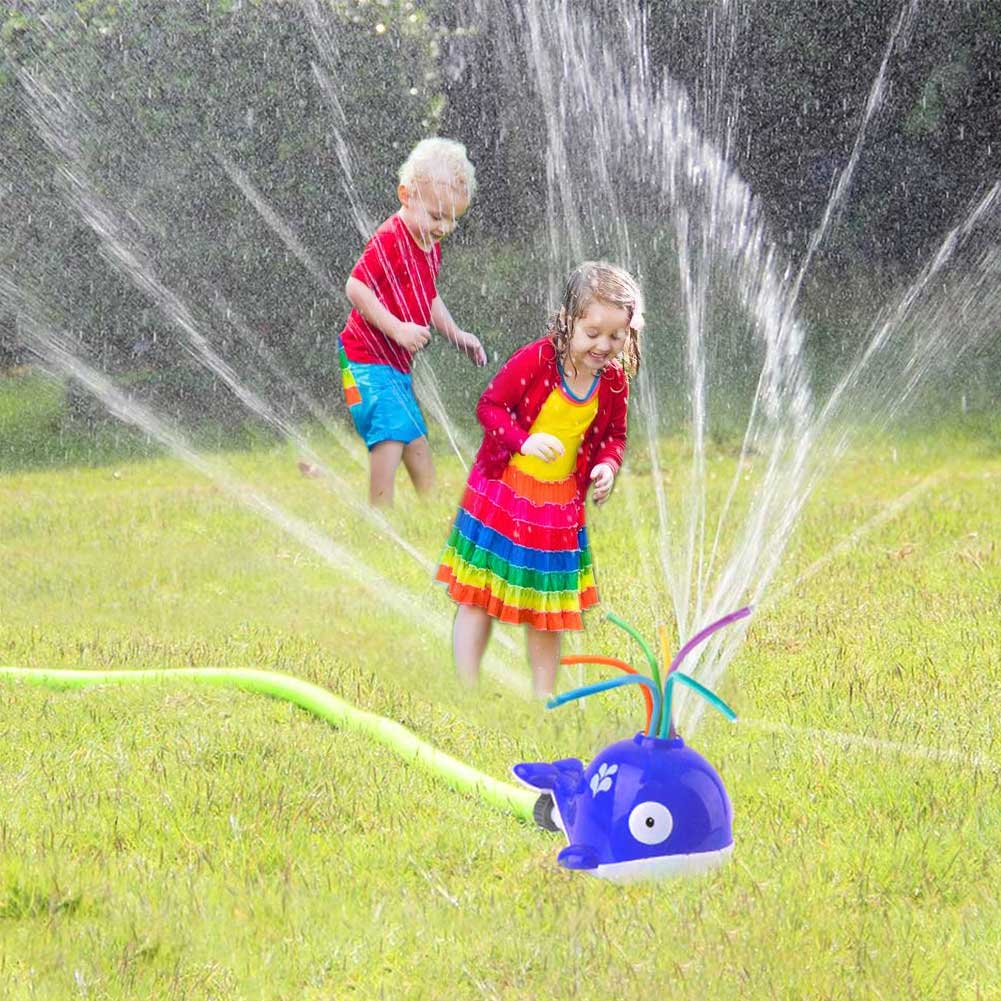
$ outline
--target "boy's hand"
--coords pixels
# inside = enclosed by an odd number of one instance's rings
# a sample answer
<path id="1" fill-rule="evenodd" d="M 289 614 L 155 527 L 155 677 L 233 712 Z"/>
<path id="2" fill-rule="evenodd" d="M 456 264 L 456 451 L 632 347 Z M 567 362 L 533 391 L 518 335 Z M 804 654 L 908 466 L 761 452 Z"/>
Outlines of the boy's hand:
<path id="1" fill-rule="evenodd" d="M 410 322 L 401 322 L 395 332 L 395 339 L 399 345 L 412 354 L 416 353 L 427 344 L 430 338 L 430 332 L 429 327 Z"/>
<path id="2" fill-rule="evenodd" d="M 484 367 L 487 363 L 487 356 L 482 344 L 476 336 L 467 332 L 463 332 L 464 336 L 464 341 L 459 345 L 459 349 L 463 351 L 474 363 L 478 367 Z"/>
<path id="3" fill-rule="evenodd" d="M 561 441 L 553 435 L 542 432 L 538 432 L 529 436 L 520 448 L 521 453 L 527 456 L 534 456 L 545 462 L 550 462 L 563 455 L 565 450 Z"/>
<path id="4" fill-rule="evenodd" d="M 599 463 L 591 470 L 590 477 L 593 484 L 592 497 L 596 504 L 602 504 L 610 494 L 614 481 L 615 474 L 610 466 L 605 463 Z"/>

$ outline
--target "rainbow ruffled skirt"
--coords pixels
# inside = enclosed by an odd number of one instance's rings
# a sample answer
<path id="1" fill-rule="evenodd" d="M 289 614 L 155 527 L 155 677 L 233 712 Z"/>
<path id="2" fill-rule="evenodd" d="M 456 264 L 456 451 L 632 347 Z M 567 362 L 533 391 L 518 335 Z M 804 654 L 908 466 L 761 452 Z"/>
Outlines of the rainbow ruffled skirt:
<path id="1" fill-rule="evenodd" d="M 490 616 L 509 623 L 528 623 L 537 629 L 554 631 L 583 629 L 582 611 L 599 602 L 584 519 L 584 511 L 573 475 L 555 482 L 543 482 L 510 465 L 499 480 L 490 480 L 474 465 L 436 575 L 456 602 L 484 608 Z"/>

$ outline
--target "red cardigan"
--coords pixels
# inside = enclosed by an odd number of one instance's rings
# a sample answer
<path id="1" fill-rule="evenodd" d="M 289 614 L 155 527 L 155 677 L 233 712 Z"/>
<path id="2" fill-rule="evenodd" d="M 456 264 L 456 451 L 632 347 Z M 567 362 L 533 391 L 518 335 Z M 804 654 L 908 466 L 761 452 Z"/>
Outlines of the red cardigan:
<path id="1" fill-rule="evenodd" d="M 477 405 L 476 416 L 485 429 L 483 442 L 474 461 L 487 478 L 499 479 L 511 458 L 529 437 L 529 430 L 560 377 L 554 345 L 548 336 L 522 347 L 512 355 L 487 386 Z M 598 389 L 598 410 L 578 453 L 575 473 L 579 496 L 583 501 L 589 484 L 589 475 L 596 464 L 606 463 L 617 473 L 623 459 L 627 433 L 628 382 L 624 371 L 617 361 L 602 369 Z"/>

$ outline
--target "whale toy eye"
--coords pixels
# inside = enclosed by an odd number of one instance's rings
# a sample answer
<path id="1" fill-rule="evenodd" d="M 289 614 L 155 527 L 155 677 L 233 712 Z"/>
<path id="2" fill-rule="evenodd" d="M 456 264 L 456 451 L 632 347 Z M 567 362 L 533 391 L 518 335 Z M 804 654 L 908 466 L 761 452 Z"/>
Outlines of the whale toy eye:
<path id="1" fill-rule="evenodd" d="M 635 806 L 629 815 L 629 831 L 637 841 L 647 845 L 653 845 L 660 844 L 668 838 L 673 828 L 673 819 L 669 810 L 663 805 L 655 801 L 648 801 Z"/>

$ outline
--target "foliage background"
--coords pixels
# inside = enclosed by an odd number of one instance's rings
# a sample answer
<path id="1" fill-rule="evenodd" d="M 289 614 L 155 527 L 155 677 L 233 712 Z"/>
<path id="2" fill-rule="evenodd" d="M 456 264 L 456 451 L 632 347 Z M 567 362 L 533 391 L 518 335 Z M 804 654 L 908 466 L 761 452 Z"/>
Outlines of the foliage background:
<path id="1" fill-rule="evenodd" d="M 54 180 L 55 166 L 26 113 L 17 71 L 51 78 L 79 102 L 87 119 L 79 134 L 84 164 L 112 202 L 138 222 L 163 279 L 210 318 L 227 358 L 245 352 L 225 320 L 235 312 L 312 390 L 336 397 L 333 340 L 346 315 L 342 283 L 363 242 L 345 196 L 337 153 L 337 125 L 352 157 L 357 197 L 375 223 L 395 209 L 395 170 L 414 141 L 437 131 L 464 139 L 478 168 L 481 196 L 447 249 L 442 288 L 461 323 L 481 334 L 499 358 L 540 328 L 547 309 L 540 199 L 544 198 L 545 148 L 524 65 L 508 60 L 501 40 L 522 15 L 519 3 L 322 1 L 332 43 L 320 50 L 302 4 L 278 0 L 15 2 L 4 11 L 0 57 L 0 263 L 52 302 L 90 355 L 163 408 L 188 417 L 224 416 L 230 403 L 176 346 L 165 318 L 100 257 L 97 238 L 67 207 Z M 846 162 L 899 5 L 885 0 L 792 5 L 770 2 L 735 7 L 696 0 L 644 4 L 654 78 L 668 74 L 687 86 L 707 133 L 717 137 L 762 200 L 774 239 L 795 259 L 822 211 L 835 170 Z M 805 292 L 813 350 L 825 365 L 838 365 L 857 345 L 864 317 L 914 270 L 974 196 L 995 177 L 1001 108 L 1001 5 L 985 2 L 921 7 L 906 47 L 892 59 L 887 106 L 872 128 L 846 215 L 832 236 Z M 329 281 L 312 277 L 268 228 L 221 167 L 219 151 L 235 163 L 316 258 Z M 13 313 L 0 314 L 0 365 L 24 360 Z M 616 30 L 616 5 L 580 0 L 602 33 Z M 314 75 L 314 63 L 328 71 L 344 114 L 334 113 Z M 456 382 L 448 365 L 437 367 L 449 392 L 476 394 L 476 378 Z M 980 377 L 972 395 L 983 407 L 994 404 L 998 382 Z M 997 343 L 983 364 L 1001 365 Z M 267 387 L 279 399 L 286 390 L 279 381 Z"/>

